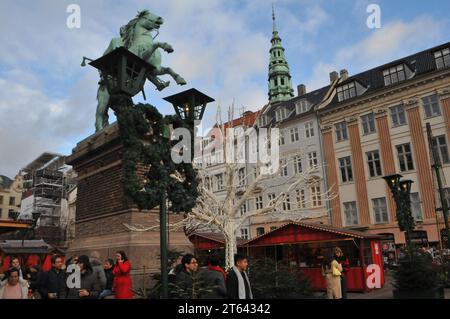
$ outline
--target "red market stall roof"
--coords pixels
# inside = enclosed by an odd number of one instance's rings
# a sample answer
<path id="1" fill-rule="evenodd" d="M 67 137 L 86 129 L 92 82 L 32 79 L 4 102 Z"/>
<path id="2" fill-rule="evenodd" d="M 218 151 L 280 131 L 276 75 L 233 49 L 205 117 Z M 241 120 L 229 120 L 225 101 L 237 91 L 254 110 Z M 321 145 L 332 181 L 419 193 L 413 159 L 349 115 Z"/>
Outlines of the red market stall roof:
<path id="1" fill-rule="evenodd" d="M 207 233 L 194 233 L 189 235 L 189 239 L 194 245 L 196 249 L 204 250 L 213 249 L 219 249 L 225 247 L 225 240 L 224 236 L 220 233 L 214 233 L 211 232 Z M 246 240 L 241 238 L 237 238 L 237 246 L 241 246 L 245 244 Z"/>
<path id="2" fill-rule="evenodd" d="M 329 241 L 355 239 L 379 239 L 383 237 L 381 236 L 353 230 L 337 228 L 329 225 L 308 223 L 304 222 L 289 222 L 273 230 L 246 242 L 243 246 L 247 247 L 256 246 L 279 245 L 312 242 Z"/>

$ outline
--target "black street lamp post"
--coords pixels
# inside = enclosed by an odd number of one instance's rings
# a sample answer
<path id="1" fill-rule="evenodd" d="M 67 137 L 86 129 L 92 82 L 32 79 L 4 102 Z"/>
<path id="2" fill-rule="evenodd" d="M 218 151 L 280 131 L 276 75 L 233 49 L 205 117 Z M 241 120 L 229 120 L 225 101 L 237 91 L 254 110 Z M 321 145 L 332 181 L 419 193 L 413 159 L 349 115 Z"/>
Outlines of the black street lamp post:
<path id="1" fill-rule="evenodd" d="M 110 94 L 112 103 L 111 108 L 115 111 L 119 108 L 132 106 L 132 97 L 142 91 L 148 74 L 155 68 L 125 48 L 121 47 L 90 63 L 88 63 L 99 70 Z M 166 101 L 170 102 L 173 106 L 177 115 L 188 124 L 191 129 L 191 159 L 194 154 L 195 128 L 195 121 L 202 119 L 207 104 L 215 100 L 195 89 L 191 89 L 165 98 Z M 168 267 L 167 263 L 168 259 L 167 220 L 167 190 L 164 191 L 160 204 L 160 245 L 161 267 L 162 298 L 168 299 Z"/>
<path id="2" fill-rule="evenodd" d="M 400 180 L 404 176 L 396 174 L 383 177 L 390 189 L 395 202 L 397 207 L 396 212 L 397 219 L 399 227 L 401 231 L 405 232 L 407 245 L 409 254 L 411 257 L 413 249 L 411 239 L 411 233 L 415 227 L 415 222 L 411 212 L 411 203 L 410 196 L 411 188 L 413 181 L 411 180 Z"/>
<path id="3" fill-rule="evenodd" d="M 186 122 L 190 128 L 191 138 L 190 152 L 191 156 L 190 158 L 192 162 L 194 158 L 195 140 L 195 121 L 200 121 L 203 117 L 205 109 L 207 104 L 214 101 L 212 98 L 193 88 L 189 90 L 164 98 L 167 102 L 171 103 L 178 117 Z M 167 299 L 168 297 L 168 267 L 167 263 L 168 259 L 167 224 L 167 215 L 166 208 L 167 194 L 165 191 L 161 203 L 160 229 L 161 243 L 161 274 L 162 298 Z"/>

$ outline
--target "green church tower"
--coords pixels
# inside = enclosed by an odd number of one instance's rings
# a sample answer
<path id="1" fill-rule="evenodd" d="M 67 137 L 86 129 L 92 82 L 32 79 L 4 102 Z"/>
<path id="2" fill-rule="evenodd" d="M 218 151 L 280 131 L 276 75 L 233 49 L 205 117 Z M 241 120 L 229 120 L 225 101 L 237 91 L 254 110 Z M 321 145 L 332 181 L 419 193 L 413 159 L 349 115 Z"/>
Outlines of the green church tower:
<path id="1" fill-rule="evenodd" d="M 290 99 L 294 96 L 288 63 L 284 54 L 285 50 L 281 43 L 282 41 L 278 33 L 275 21 L 275 14 L 273 6 L 272 8 L 273 30 L 271 42 L 272 44 L 270 51 L 269 76 L 268 78 L 269 98 L 270 103 L 275 103 L 285 101 Z"/>

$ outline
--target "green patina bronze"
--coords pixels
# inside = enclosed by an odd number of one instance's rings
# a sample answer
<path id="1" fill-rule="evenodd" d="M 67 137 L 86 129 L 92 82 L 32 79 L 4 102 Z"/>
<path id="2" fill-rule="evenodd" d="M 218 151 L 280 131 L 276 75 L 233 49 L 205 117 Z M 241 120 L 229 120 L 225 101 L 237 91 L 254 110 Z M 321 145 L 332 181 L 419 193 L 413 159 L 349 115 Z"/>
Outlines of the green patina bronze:
<path id="1" fill-rule="evenodd" d="M 272 9 L 273 29 L 271 42 L 272 44 L 270 51 L 269 76 L 268 75 L 269 102 L 274 103 L 290 100 L 294 96 L 293 91 L 290 72 L 287 60 L 284 53 L 286 51 L 282 45 L 282 41 L 278 33 L 275 21 L 275 14 L 274 9 Z"/>
<path id="2" fill-rule="evenodd" d="M 120 47 L 124 47 L 153 66 L 154 68 L 153 72 L 147 75 L 147 79 L 155 85 L 156 89 L 160 91 L 169 86 L 170 82 L 161 80 L 158 76 L 163 75 L 170 75 L 178 85 L 185 85 L 186 81 L 172 69 L 161 65 L 161 53 L 158 49 L 162 49 L 169 54 L 174 51 L 170 44 L 163 42 L 154 42 L 151 31 L 158 31 L 163 22 L 163 18 L 153 14 L 146 10 L 138 12 L 137 16 L 124 26 L 120 27 L 120 37 L 113 38 L 104 54 L 105 55 Z M 99 86 L 97 96 L 98 105 L 97 106 L 95 127 L 98 132 L 109 124 L 108 119 L 108 110 L 111 105 L 111 97 L 104 82 L 102 74 L 100 74 Z"/>

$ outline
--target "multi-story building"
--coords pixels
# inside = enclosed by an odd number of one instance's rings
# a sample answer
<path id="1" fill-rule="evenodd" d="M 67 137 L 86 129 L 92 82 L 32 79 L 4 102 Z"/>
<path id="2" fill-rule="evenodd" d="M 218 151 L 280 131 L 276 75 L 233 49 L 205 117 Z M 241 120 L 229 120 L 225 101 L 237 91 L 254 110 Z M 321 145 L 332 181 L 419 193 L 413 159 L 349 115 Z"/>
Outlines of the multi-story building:
<path id="1" fill-rule="evenodd" d="M 227 134 L 233 134 L 239 130 L 244 132 L 253 127 L 259 112 L 246 111 L 237 118 L 227 122 L 222 125 L 216 124 L 201 141 L 201 155 L 194 160 L 200 162 L 207 175 L 205 179 L 207 188 L 213 192 L 218 200 L 225 199 L 227 190 L 226 179 L 227 163 L 232 160 L 226 157 L 225 151 L 229 151 L 227 144 Z M 239 192 L 243 190 L 252 180 L 251 170 L 253 166 L 249 162 L 249 150 L 250 152 L 249 140 L 246 138 L 238 142 L 236 137 L 234 143 L 236 158 L 240 157 L 244 160 L 236 160 L 236 166 L 239 186 L 235 189 Z M 246 223 L 240 230 L 239 236 L 245 239 L 251 238 L 250 228 L 250 224 Z M 241 208 L 241 213 L 245 214 L 256 207 L 252 200 L 249 199 Z M 229 129 L 234 129 L 232 133 Z"/>
<path id="2" fill-rule="evenodd" d="M 405 235 L 399 230 L 396 218 L 396 208 L 390 191 L 382 177 L 397 173 L 414 182 L 411 192 L 412 212 L 417 224 L 416 229 L 412 237 L 419 242 L 439 243 L 443 227 L 442 214 L 435 212 L 440 205 L 437 199 L 437 186 L 432 172 L 430 152 L 425 123 L 430 123 L 434 137 L 433 146 L 436 148 L 442 162 L 445 187 L 450 187 L 450 160 L 448 146 L 450 134 L 450 43 L 446 43 L 358 74 L 350 77 L 344 69 L 333 93 L 331 102 L 317 108 L 322 134 L 322 146 L 327 169 L 327 183 L 335 192 L 336 196 L 331 201 L 331 221 L 334 226 L 355 228 L 382 235 L 393 244 L 405 244 Z"/>
<path id="3" fill-rule="evenodd" d="M 76 185 L 74 173 L 69 166 L 65 164 L 65 157 L 61 155 L 52 153 L 44 153 L 21 170 L 24 180 L 24 191 L 19 219 L 33 219 L 38 216 L 36 232 L 37 236 L 43 239 L 50 244 L 64 245 L 67 240 L 69 231 L 68 226 L 73 218 L 70 214 L 69 206 L 67 198 L 69 193 Z"/>
<path id="4" fill-rule="evenodd" d="M 20 207 L 23 189 L 22 184 L 23 180 L 21 175 L 17 175 L 14 180 L 13 180 L 4 175 L 0 175 L 0 219 L 3 220 L 10 219 L 14 219 L 14 215 L 20 211 Z"/>

